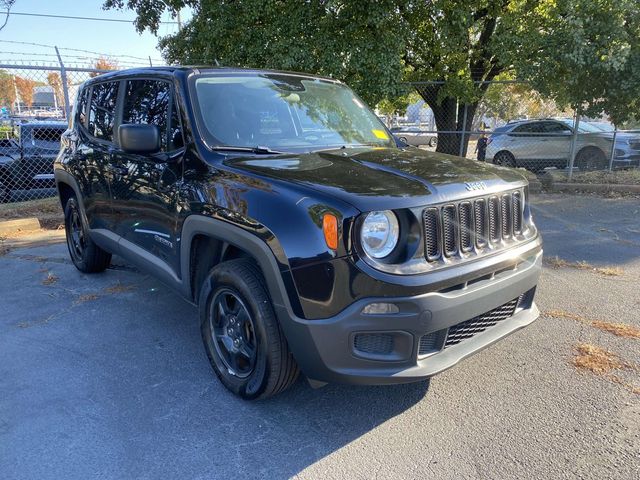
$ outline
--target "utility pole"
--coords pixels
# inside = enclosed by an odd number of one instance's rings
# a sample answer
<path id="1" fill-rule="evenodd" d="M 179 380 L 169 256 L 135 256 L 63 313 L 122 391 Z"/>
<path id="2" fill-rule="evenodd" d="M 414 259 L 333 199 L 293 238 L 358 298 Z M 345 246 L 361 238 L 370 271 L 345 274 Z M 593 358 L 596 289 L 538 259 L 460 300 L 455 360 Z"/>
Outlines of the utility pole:
<path id="1" fill-rule="evenodd" d="M 68 122 L 70 122 L 70 104 L 69 99 L 68 84 L 65 66 L 59 53 L 58 46 L 54 46 L 55 50 L 60 66 L 60 73 L 64 100 L 64 104 L 65 116 Z M 55 87 L 54 89 L 54 97 L 55 95 Z"/>

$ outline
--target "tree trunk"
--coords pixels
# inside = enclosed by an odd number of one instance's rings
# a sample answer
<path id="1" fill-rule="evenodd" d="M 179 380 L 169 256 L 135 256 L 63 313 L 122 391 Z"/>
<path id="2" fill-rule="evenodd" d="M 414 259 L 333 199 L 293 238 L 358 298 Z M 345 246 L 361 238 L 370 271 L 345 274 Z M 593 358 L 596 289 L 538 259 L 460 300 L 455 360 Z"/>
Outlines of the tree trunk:
<path id="1" fill-rule="evenodd" d="M 458 98 L 452 97 L 446 97 L 438 102 L 438 94 L 443 85 L 437 83 L 416 85 L 417 91 L 433 111 L 435 121 L 438 133 L 437 146 L 436 151 L 448 154 L 466 156 L 470 136 L 469 132 L 479 103 L 460 103 Z"/>

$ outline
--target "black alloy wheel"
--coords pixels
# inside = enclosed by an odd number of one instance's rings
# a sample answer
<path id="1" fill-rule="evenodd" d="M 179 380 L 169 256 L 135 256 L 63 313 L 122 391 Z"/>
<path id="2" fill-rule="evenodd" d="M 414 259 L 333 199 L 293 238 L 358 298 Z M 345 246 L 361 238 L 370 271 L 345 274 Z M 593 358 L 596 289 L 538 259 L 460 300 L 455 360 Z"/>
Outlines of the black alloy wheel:
<path id="1" fill-rule="evenodd" d="M 256 363 L 257 349 L 257 342 L 254 324 L 249 311 L 237 293 L 228 288 L 222 288 L 217 291 L 210 305 L 209 319 L 210 323 L 210 331 L 212 335 L 212 343 L 215 347 L 220 359 L 229 373 L 239 378 L 246 378 L 253 372 Z"/>
<path id="2" fill-rule="evenodd" d="M 66 239 L 70 257 L 75 267 L 83 273 L 96 273 L 104 271 L 109 265 L 111 260 L 111 254 L 102 249 L 97 245 L 93 241 L 87 233 L 87 229 L 83 220 L 79 205 L 75 197 L 72 197 L 67 200 L 64 211 L 65 215 L 65 227 Z"/>
<path id="3" fill-rule="evenodd" d="M 202 282 L 198 299 L 202 338 L 207 356 L 216 376 L 227 389 L 244 399 L 249 400 L 269 397 L 285 390 L 296 380 L 299 370 L 277 318 L 261 270 L 251 258 L 241 258 L 222 262 L 214 267 Z"/>

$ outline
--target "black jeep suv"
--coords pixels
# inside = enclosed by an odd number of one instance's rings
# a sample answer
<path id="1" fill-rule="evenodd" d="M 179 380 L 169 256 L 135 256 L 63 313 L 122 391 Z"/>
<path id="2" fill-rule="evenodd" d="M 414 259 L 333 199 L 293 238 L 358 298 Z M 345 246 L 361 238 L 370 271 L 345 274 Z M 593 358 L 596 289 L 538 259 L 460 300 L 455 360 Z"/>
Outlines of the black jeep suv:
<path id="1" fill-rule="evenodd" d="M 55 177 L 65 216 L 68 248 L 74 265 L 84 273 L 104 271 L 114 253 L 156 276 L 198 306 L 204 346 L 215 373 L 227 388 L 246 399 L 271 396 L 292 385 L 300 368 L 313 383 L 342 382 L 376 385 L 424 380 L 535 320 L 539 313 L 533 300 L 541 263 L 541 239 L 531 219 L 526 179 L 511 169 L 396 145 L 389 131 L 350 89 L 338 81 L 295 73 L 223 68 L 161 67 L 110 73 L 90 80 L 80 88 L 72 122 L 55 165 Z"/>

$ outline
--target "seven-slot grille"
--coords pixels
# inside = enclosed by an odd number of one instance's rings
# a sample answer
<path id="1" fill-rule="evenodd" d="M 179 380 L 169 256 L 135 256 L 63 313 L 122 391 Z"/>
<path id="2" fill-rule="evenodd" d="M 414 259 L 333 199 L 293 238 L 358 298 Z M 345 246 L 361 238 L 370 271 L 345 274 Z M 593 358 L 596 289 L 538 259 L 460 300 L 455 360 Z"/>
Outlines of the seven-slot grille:
<path id="1" fill-rule="evenodd" d="M 465 340 L 470 338 L 479 333 L 483 332 L 487 329 L 496 325 L 500 322 L 510 317 L 514 314 L 520 298 L 519 297 L 490 311 L 458 324 L 450 327 L 448 331 L 445 343 L 444 348 L 450 347 L 456 345 Z"/>
<path id="2" fill-rule="evenodd" d="M 516 191 L 452 203 L 448 203 L 437 207 L 428 207 L 423 212 L 423 220 L 425 244 L 425 257 L 430 263 L 446 257 L 454 257 L 460 253 L 467 254 L 480 251 L 486 247 L 490 246 L 494 249 L 499 248 L 510 242 L 516 241 L 522 232 L 523 224 L 523 193 L 520 189 Z"/>

